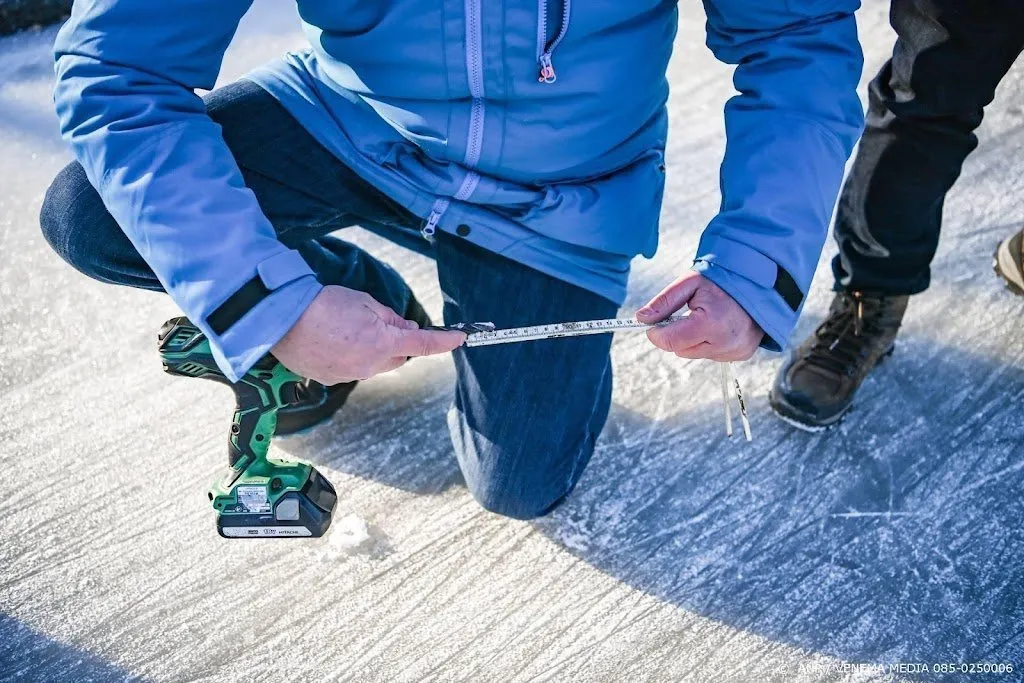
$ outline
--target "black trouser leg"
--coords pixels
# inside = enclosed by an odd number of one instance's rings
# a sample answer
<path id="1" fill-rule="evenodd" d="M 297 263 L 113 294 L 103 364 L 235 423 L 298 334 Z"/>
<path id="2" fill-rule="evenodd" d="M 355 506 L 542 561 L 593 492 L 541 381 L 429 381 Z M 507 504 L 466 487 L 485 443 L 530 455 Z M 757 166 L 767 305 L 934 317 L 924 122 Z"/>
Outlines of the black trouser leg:
<path id="1" fill-rule="evenodd" d="M 978 146 L 974 131 L 982 122 L 983 108 L 992 101 L 997 85 L 1024 48 L 1024 3 L 1019 0 L 892 0 L 890 20 L 898 35 L 893 55 L 870 84 L 867 126 L 852 170 L 841 195 L 834 232 L 840 251 L 832 263 L 837 288 L 891 294 L 915 294 L 927 289 L 930 278 L 930 264 L 938 244 L 945 195 L 960 175 L 963 160 Z"/>

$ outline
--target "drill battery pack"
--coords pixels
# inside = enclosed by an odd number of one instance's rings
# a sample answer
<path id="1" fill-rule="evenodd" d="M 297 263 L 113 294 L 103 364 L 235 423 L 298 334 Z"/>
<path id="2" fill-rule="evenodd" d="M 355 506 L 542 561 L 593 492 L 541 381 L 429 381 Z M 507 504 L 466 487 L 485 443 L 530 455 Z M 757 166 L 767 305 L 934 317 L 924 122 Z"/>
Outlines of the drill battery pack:
<path id="1" fill-rule="evenodd" d="M 296 490 L 283 483 L 284 477 L 247 477 L 244 473 L 236 477 L 234 470 L 229 470 L 227 477 L 235 477 L 225 488 L 223 480 L 209 494 L 217 513 L 216 522 L 218 533 L 224 538 L 319 537 L 326 533 L 337 498 L 336 492 L 330 482 L 314 468 L 306 466 L 307 474 L 300 488 Z"/>

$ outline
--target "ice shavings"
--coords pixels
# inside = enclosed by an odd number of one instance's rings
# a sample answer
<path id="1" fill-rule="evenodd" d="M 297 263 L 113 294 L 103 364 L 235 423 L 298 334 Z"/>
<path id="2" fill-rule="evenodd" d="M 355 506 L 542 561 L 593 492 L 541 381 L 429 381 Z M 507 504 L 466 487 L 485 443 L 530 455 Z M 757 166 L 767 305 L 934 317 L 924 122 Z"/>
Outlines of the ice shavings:
<path id="1" fill-rule="evenodd" d="M 356 514 L 350 514 L 332 523 L 332 527 L 327 536 L 327 554 L 335 557 L 343 555 L 354 554 L 362 547 L 368 545 L 371 538 L 367 522 Z"/>

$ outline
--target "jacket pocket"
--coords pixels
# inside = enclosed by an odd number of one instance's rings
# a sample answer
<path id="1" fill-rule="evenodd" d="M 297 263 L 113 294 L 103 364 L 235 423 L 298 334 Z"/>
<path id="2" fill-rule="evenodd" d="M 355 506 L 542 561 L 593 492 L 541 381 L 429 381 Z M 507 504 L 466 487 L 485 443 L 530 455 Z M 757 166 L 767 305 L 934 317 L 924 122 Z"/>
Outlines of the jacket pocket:
<path id="1" fill-rule="evenodd" d="M 628 256 L 640 254 L 652 255 L 657 245 L 657 220 L 664 190 L 664 155 L 660 149 L 650 149 L 619 170 L 591 178 L 540 186 L 538 199 L 528 207 L 501 207 L 512 212 L 501 211 L 529 229 L 548 237 L 572 244 Z"/>

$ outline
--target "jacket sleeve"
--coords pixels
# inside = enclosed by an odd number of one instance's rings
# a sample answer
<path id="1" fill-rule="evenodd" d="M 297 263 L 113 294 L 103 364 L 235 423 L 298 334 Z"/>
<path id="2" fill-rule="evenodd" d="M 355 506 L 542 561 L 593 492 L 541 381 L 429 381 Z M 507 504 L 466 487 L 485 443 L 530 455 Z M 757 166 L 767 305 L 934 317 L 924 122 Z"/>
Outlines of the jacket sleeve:
<path id="1" fill-rule="evenodd" d="M 213 88 L 227 46 L 252 0 L 75 0 L 72 16 L 57 35 L 55 103 L 63 134 L 109 210 L 176 304 L 209 337 L 218 366 L 235 382 L 291 328 L 322 287 L 300 255 L 281 244 L 248 187 L 221 134 L 195 90 Z M 208 317 L 248 282 L 267 296 L 232 325 L 209 324 Z"/>
<path id="2" fill-rule="evenodd" d="M 845 164 L 863 129 L 863 108 L 856 92 L 863 61 L 853 13 L 860 6 L 858 0 L 793 0 L 753 3 L 731 0 L 705 0 L 708 18 L 708 45 L 720 61 L 735 65 L 734 82 L 738 94 L 727 103 L 725 113 L 727 144 L 721 172 L 722 207 L 703 233 L 693 268 L 723 288 L 744 308 L 766 333 L 762 346 L 776 351 L 784 347 L 799 315 L 820 256 L 844 172 Z"/>

